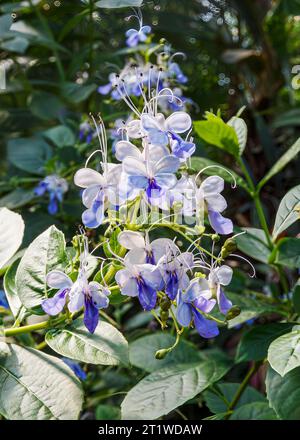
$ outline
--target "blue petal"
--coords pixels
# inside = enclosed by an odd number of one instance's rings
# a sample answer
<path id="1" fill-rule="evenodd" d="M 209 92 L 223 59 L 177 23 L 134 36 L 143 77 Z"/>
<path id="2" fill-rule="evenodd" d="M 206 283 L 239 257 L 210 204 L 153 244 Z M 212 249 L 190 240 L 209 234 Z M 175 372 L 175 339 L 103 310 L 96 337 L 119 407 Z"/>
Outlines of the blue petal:
<path id="1" fill-rule="evenodd" d="M 148 311 L 153 309 L 155 307 L 157 296 L 157 292 L 153 288 L 146 284 L 144 280 L 140 278 L 137 282 L 138 286 L 138 290 L 139 294 L 138 293 L 139 300 L 143 308 L 143 309 Z"/>
<path id="2" fill-rule="evenodd" d="M 103 95 L 107 95 L 111 90 L 112 88 L 112 84 L 110 83 L 107 84 L 102 86 L 99 86 L 97 90 L 98 92 L 99 93 Z"/>
<path id="3" fill-rule="evenodd" d="M 176 317 L 178 322 L 183 326 L 185 327 L 189 326 L 190 323 L 192 319 L 192 306 L 180 300 L 181 295 L 180 294 L 177 308 Z"/>
<path id="4" fill-rule="evenodd" d="M 160 197 L 162 190 L 161 186 L 158 185 L 155 179 L 149 179 L 148 181 L 148 185 L 146 189 L 146 192 L 148 199 Z"/>
<path id="5" fill-rule="evenodd" d="M 59 314 L 62 310 L 66 302 L 66 296 L 69 290 L 68 289 L 64 289 L 59 291 L 51 298 L 44 300 L 41 304 L 42 309 L 49 315 L 52 316 Z"/>
<path id="6" fill-rule="evenodd" d="M 41 182 L 35 187 L 34 192 L 35 195 L 40 196 L 44 194 L 47 188 L 47 184 L 43 181 Z"/>
<path id="7" fill-rule="evenodd" d="M 84 323 L 86 327 L 90 333 L 94 333 L 95 330 L 98 324 L 99 318 L 99 314 L 98 309 L 93 303 L 92 298 L 85 296 L 85 301 L 84 299 L 85 304 L 84 315 Z"/>
<path id="8" fill-rule="evenodd" d="M 148 134 L 149 140 L 152 144 L 156 145 L 163 146 L 167 145 L 169 143 L 169 139 L 167 133 L 158 129 L 154 128 L 150 128 L 147 130 Z"/>
<path id="9" fill-rule="evenodd" d="M 177 295 L 179 287 L 179 282 L 178 277 L 176 272 L 171 272 L 169 275 L 165 290 L 166 293 L 171 300 L 174 300 Z"/>
<path id="10" fill-rule="evenodd" d="M 80 366 L 78 363 L 68 358 L 62 357 L 64 358 L 61 358 L 63 362 L 71 368 L 71 369 L 80 380 L 86 380 L 87 376 L 85 372 Z"/>
<path id="11" fill-rule="evenodd" d="M 8 309 L 9 309 L 9 305 L 7 300 L 5 292 L 2 290 L 0 290 L 0 306 L 5 308 Z"/>
<path id="12" fill-rule="evenodd" d="M 233 224 L 231 220 L 222 216 L 219 212 L 217 212 L 209 210 L 208 213 L 209 220 L 212 227 L 215 231 L 216 233 L 224 235 L 227 235 L 233 232 Z"/>
<path id="13" fill-rule="evenodd" d="M 54 196 L 50 197 L 50 201 L 48 205 L 48 211 L 50 215 L 55 215 L 57 213 L 58 209 L 58 203 L 57 198 Z"/>
<path id="14" fill-rule="evenodd" d="M 226 315 L 228 311 L 232 308 L 232 303 L 231 301 L 227 299 L 223 290 L 220 285 L 218 285 L 217 294 L 217 298 L 220 311 L 222 314 Z"/>
<path id="15" fill-rule="evenodd" d="M 194 309 L 193 308 L 194 322 L 195 326 L 199 334 L 204 338 L 212 338 L 218 335 L 219 334 L 219 330 L 217 325 L 215 321 L 209 320 L 203 317 L 199 312 Z"/>
<path id="16" fill-rule="evenodd" d="M 147 177 L 143 176 L 129 176 L 128 179 L 129 184 L 135 188 L 145 189 L 147 187 L 148 181 Z"/>

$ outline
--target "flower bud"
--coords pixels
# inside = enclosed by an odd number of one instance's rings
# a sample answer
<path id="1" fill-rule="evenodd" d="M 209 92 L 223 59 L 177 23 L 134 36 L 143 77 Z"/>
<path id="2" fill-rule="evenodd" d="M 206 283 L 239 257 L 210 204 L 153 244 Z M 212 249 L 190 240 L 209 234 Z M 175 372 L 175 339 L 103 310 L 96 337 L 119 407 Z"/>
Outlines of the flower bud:
<path id="1" fill-rule="evenodd" d="M 163 298 L 162 298 L 159 304 L 162 311 L 167 311 L 169 310 L 171 306 L 171 302 L 169 298 L 165 297 Z"/>
<path id="2" fill-rule="evenodd" d="M 226 315 L 226 319 L 227 321 L 231 320 L 237 316 L 241 313 L 241 309 L 237 306 L 233 306 L 227 313 Z"/>
<path id="3" fill-rule="evenodd" d="M 221 258 L 224 259 L 230 255 L 231 253 L 235 251 L 237 247 L 236 248 L 236 243 L 234 239 L 230 238 L 226 240 L 221 250 Z"/>
<path id="4" fill-rule="evenodd" d="M 157 351 L 156 350 L 155 357 L 155 358 L 160 360 L 164 359 L 169 352 L 171 350 L 167 349 L 161 349 Z"/>

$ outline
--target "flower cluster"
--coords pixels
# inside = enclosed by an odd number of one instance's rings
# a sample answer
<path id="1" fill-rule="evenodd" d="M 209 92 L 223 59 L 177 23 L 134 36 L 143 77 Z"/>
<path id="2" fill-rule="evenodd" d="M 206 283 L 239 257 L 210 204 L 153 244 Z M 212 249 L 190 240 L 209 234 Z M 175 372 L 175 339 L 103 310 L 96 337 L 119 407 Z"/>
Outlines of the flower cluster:
<path id="1" fill-rule="evenodd" d="M 202 337 L 209 338 L 218 335 L 219 314 L 224 316 L 224 322 L 235 312 L 232 303 L 225 295 L 223 288 L 231 282 L 232 270 L 224 261 L 231 254 L 232 242 L 228 239 L 215 256 L 214 246 L 221 236 L 233 233 L 233 222 L 222 215 L 227 206 L 226 200 L 221 194 L 224 189 L 224 179 L 214 174 L 202 180 L 202 170 L 197 173 L 191 168 L 191 158 L 197 148 L 192 136 L 192 120 L 180 98 L 168 87 L 163 84 L 163 70 L 150 65 L 140 68 L 131 66 L 125 75 L 114 75 L 109 84 L 99 91 L 105 93 L 113 89 L 115 96 L 123 100 L 132 112 L 127 121 L 117 121 L 114 146 L 115 162 L 110 161 L 105 127 L 101 117 L 98 122 L 92 117 L 100 148 L 93 152 L 86 161 L 85 167 L 78 170 L 74 177 L 75 184 L 82 189 L 82 201 L 85 209 L 81 218 L 85 226 L 94 229 L 106 223 L 110 224 L 105 237 L 116 227 L 118 247 L 112 246 L 109 237 L 105 243 L 110 255 L 101 262 L 112 274 L 122 295 L 126 297 L 137 297 L 143 309 L 154 313 L 163 329 L 170 317 L 175 321 L 176 328 L 194 326 Z M 88 281 L 86 266 L 88 252 L 86 243 L 81 259 L 77 280 L 73 282 L 65 273 L 55 270 L 49 273 L 46 279 L 49 287 L 58 289 L 57 293 L 43 302 L 42 307 L 49 315 L 57 315 L 66 306 L 71 314 L 84 308 L 84 323 L 92 334 L 95 330 L 99 317 L 99 309 L 108 307 L 110 290 L 101 269 L 101 283 Z M 191 244 L 187 250 L 182 251 L 174 238 L 156 238 L 151 241 L 152 230 L 164 225 L 185 237 Z M 128 43 L 131 47 L 147 38 L 151 28 L 141 25 L 139 31 L 127 33 Z M 170 62 L 169 67 L 179 82 L 186 83 L 186 78 L 176 63 Z M 87 166 L 95 153 L 100 153 L 101 159 L 97 170 Z M 209 252 L 199 244 L 205 234 L 212 242 L 212 248 Z M 186 219 L 192 218 L 196 226 L 192 228 L 179 221 L 179 214 Z M 176 111 L 170 112 L 165 106 L 166 101 L 177 106 Z M 140 97 L 140 106 L 131 99 L 131 94 Z M 197 235 L 195 241 L 188 235 L 191 230 Z M 213 232 L 203 234 L 210 223 Z M 151 219 L 154 212 L 156 220 Z"/>
<path id="2" fill-rule="evenodd" d="M 63 199 L 64 194 L 68 191 L 68 184 L 66 180 L 56 175 L 49 175 L 42 180 L 36 187 L 34 190 L 35 196 L 42 196 L 48 193 L 49 197 L 48 211 L 50 215 L 55 215 L 58 211 L 59 203 L 61 203 Z"/>

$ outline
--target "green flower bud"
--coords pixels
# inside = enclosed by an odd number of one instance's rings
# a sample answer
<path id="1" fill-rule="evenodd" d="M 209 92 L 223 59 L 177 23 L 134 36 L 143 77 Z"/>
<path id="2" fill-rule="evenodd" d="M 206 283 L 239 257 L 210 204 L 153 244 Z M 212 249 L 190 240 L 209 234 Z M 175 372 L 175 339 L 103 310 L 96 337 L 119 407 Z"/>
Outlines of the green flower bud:
<path id="1" fill-rule="evenodd" d="M 221 250 L 221 258 L 223 259 L 227 257 L 233 252 L 235 251 L 237 247 L 236 248 L 236 243 L 234 239 L 230 238 L 226 240 Z"/>
<path id="2" fill-rule="evenodd" d="M 169 352 L 171 350 L 167 349 L 161 349 L 157 351 L 156 350 L 155 357 L 156 359 L 160 360 L 164 359 Z"/>
<path id="3" fill-rule="evenodd" d="M 162 311 L 167 311 L 169 310 L 171 306 L 171 302 L 169 298 L 165 297 L 163 298 L 162 298 L 159 304 Z"/>
<path id="4" fill-rule="evenodd" d="M 169 316 L 169 311 L 167 310 L 168 311 L 162 310 L 160 310 L 160 317 L 163 323 L 164 323 L 168 320 Z"/>
<path id="5" fill-rule="evenodd" d="M 233 306 L 228 312 L 226 315 L 226 319 L 227 321 L 231 320 L 237 316 L 241 313 L 241 309 L 237 306 Z"/>

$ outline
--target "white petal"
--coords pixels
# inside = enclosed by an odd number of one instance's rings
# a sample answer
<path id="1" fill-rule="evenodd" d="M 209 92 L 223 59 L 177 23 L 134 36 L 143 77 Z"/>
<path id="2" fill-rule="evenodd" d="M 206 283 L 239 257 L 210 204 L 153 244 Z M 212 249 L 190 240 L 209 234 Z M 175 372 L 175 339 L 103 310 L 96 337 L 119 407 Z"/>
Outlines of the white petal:
<path id="1" fill-rule="evenodd" d="M 141 124 L 140 120 L 133 120 L 128 123 L 126 127 L 128 136 L 131 138 L 136 139 L 141 137 L 142 135 L 141 128 Z"/>
<path id="2" fill-rule="evenodd" d="M 61 271 L 57 270 L 53 270 L 47 274 L 46 281 L 47 285 L 52 288 L 59 289 L 70 288 L 73 284 L 72 280 L 64 273 Z"/>
<path id="3" fill-rule="evenodd" d="M 105 180 L 101 174 L 94 170 L 89 168 L 85 168 L 78 170 L 75 174 L 74 179 L 74 183 L 78 186 L 84 188 L 97 184 L 98 185 L 103 185 L 105 184 Z"/>
<path id="4" fill-rule="evenodd" d="M 215 274 L 220 284 L 225 286 L 228 285 L 231 281 L 233 272 L 232 268 L 226 265 L 222 265 L 222 266 L 215 270 Z"/>
<path id="5" fill-rule="evenodd" d="M 91 208 L 95 199 L 99 193 L 100 189 L 99 185 L 92 185 L 84 190 L 82 194 L 82 200 L 85 207 L 90 208 Z"/>
<path id="6" fill-rule="evenodd" d="M 227 207 L 227 203 L 224 197 L 220 194 L 218 194 L 217 193 L 205 197 L 205 199 L 208 205 L 208 209 L 213 211 L 220 212 L 224 211 Z"/>
<path id="7" fill-rule="evenodd" d="M 147 131 L 151 129 L 155 129 L 160 130 L 162 129 L 161 125 L 158 120 L 154 117 L 147 114 L 143 114 L 142 116 L 141 114 L 141 122 L 143 129 Z"/>
<path id="8" fill-rule="evenodd" d="M 124 295 L 133 297 L 138 296 L 138 290 L 137 283 L 135 278 L 129 278 L 126 282 L 124 286 L 121 290 L 121 294 Z"/>
<path id="9" fill-rule="evenodd" d="M 152 250 L 155 261 L 157 264 L 161 257 L 165 256 L 171 249 L 174 253 L 178 253 L 178 248 L 171 239 L 165 238 L 160 238 L 162 239 L 157 239 L 152 241 L 150 245 Z"/>
<path id="10" fill-rule="evenodd" d="M 155 175 L 157 174 L 164 173 L 172 173 L 176 172 L 180 165 L 180 160 L 176 157 L 172 155 L 168 155 L 168 156 L 163 157 L 153 166 Z"/>
<path id="11" fill-rule="evenodd" d="M 125 269 L 122 269 L 118 271 L 115 276 L 115 279 L 119 286 L 122 288 L 130 277 L 131 277 L 131 273 L 129 270 Z"/>
<path id="12" fill-rule="evenodd" d="M 224 181 L 221 177 L 217 176 L 210 176 L 204 180 L 200 186 L 200 189 L 203 191 L 204 197 L 208 195 L 219 193 L 223 191 L 224 189 Z"/>
<path id="13" fill-rule="evenodd" d="M 69 299 L 68 308 L 71 313 L 73 313 L 79 310 L 84 304 L 84 295 L 82 292 L 78 292 L 76 295 L 70 296 L 69 295 Z"/>
<path id="14" fill-rule="evenodd" d="M 128 141 L 118 141 L 116 145 L 116 151 L 115 155 L 118 160 L 122 162 L 125 158 L 129 156 L 131 157 L 135 157 L 141 160 L 142 154 L 140 151 L 135 145 Z"/>
<path id="15" fill-rule="evenodd" d="M 127 157 L 123 162 L 123 171 L 127 174 L 131 176 L 142 176 L 147 177 L 147 172 L 145 164 L 140 160 L 134 157 Z"/>
<path id="16" fill-rule="evenodd" d="M 146 252 L 144 248 L 134 248 L 129 251 L 125 257 L 125 264 L 135 265 L 138 264 L 145 264 L 146 262 L 146 256 L 147 258 Z"/>
<path id="17" fill-rule="evenodd" d="M 177 258 L 178 262 L 179 260 L 180 264 L 182 264 L 184 268 L 189 269 L 191 269 L 193 266 L 194 262 L 194 258 L 192 253 L 190 252 L 183 252 L 185 253 L 181 253 Z"/>
<path id="18" fill-rule="evenodd" d="M 143 236 L 141 233 L 134 231 L 121 231 L 118 236 L 118 240 L 121 245 L 127 249 L 142 248 L 146 247 L 145 246 L 145 241 Z"/>
<path id="19" fill-rule="evenodd" d="M 177 111 L 179 112 L 175 112 L 166 119 L 166 126 L 167 130 L 172 131 L 176 133 L 182 133 L 187 131 L 191 128 L 192 122 L 191 118 L 187 113 L 182 111 Z"/>

